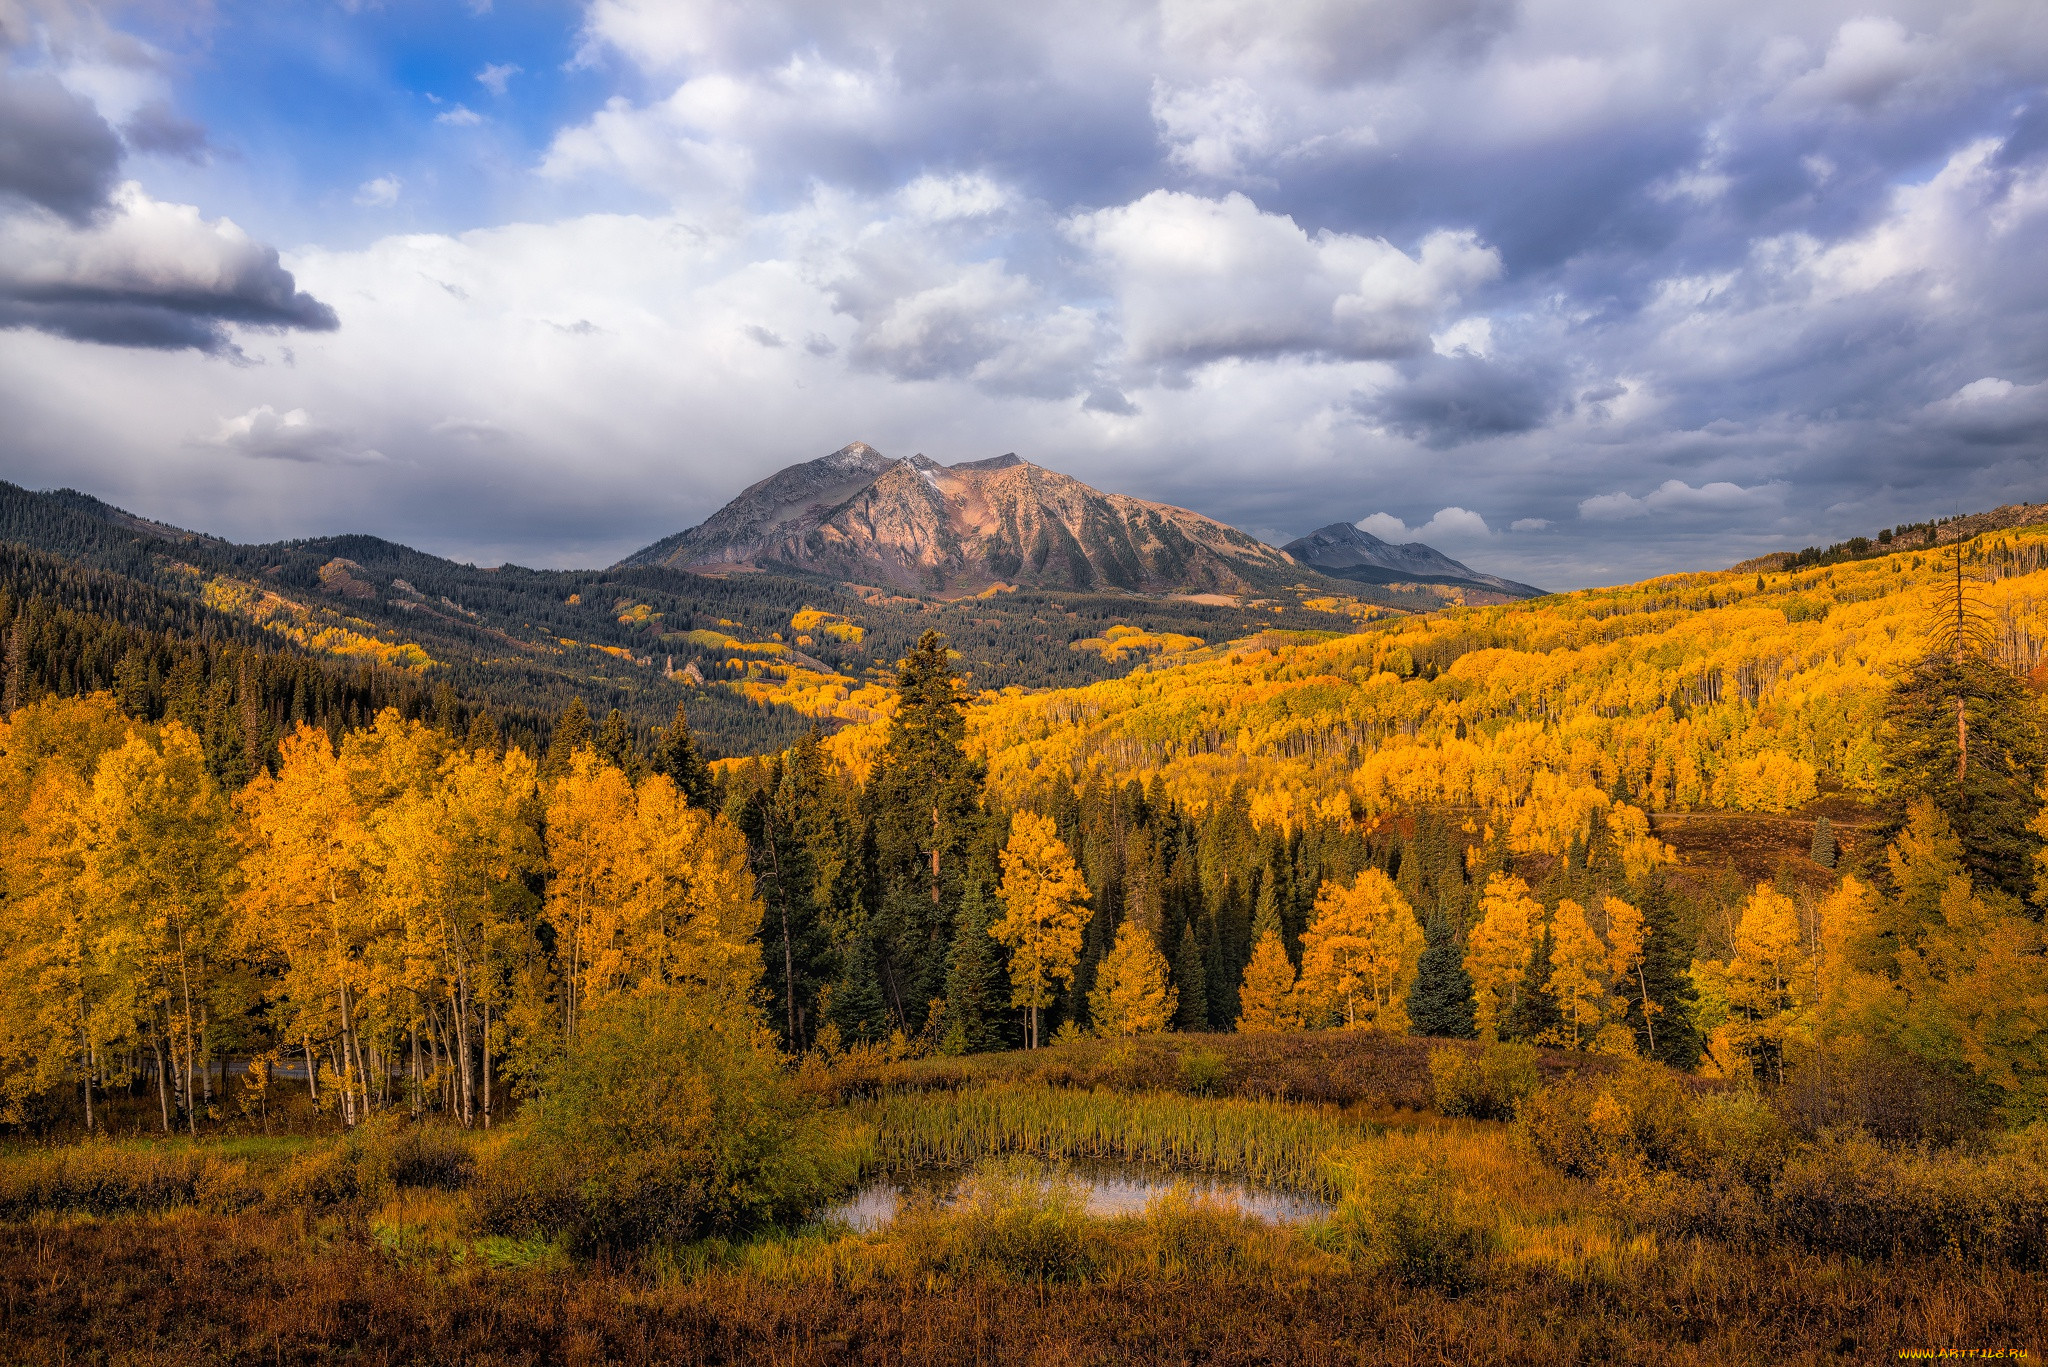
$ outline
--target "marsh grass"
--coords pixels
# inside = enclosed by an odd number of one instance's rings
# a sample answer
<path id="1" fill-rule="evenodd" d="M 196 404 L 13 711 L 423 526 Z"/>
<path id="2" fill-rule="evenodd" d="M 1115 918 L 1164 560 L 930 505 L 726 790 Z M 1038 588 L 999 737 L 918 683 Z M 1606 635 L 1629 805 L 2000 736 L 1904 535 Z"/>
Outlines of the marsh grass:
<path id="1" fill-rule="evenodd" d="M 930 1093 L 891 1093 L 851 1104 L 850 1111 L 872 1134 L 872 1162 L 886 1168 L 967 1168 L 989 1157 L 1018 1153 L 1055 1161 L 1102 1160 L 1238 1178 L 1257 1184 L 1322 1196 L 1336 1194 L 1336 1177 L 1327 1164 L 1328 1155 L 1367 1132 L 1331 1108 L 1239 1099 L 1202 1100 L 1174 1093 L 1127 1094 L 999 1083 Z"/>

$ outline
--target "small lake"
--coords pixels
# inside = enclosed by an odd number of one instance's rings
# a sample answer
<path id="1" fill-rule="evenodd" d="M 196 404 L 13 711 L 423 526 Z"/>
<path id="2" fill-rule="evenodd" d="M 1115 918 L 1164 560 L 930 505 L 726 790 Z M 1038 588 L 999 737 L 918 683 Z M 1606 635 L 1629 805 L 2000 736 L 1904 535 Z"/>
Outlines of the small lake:
<path id="1" fill-rule="evenodd" d="M 1214 1201 L 1269 1223 L 1290 1224 L 1308 1221 L 1330 1213 L 1332 1205 L 1314 1197 L 1205 1176 L 1166 1173 L 1140 1167 L 1098 1163 L 1065 1167 L 1060 1174 L 1083 1192 L 1088 1214 L 1101 1218 L 1141 1215 L 1150 1202 L 1178 1187 L 1196 1199 Z M 889 1174 L 866 1185 L 851 1196 L 818 1212 L 821 1220 L 843 1222 L 861 1234 L 880 1229 L 895 1219 L 905 1201 L 917 1196 L 949 1205 L 957 1202 L 961 1185 L 971 1174 L 941 1169 Z M 1052 1176 L 1040 1178 L 1041 1186 L 1050 1186 Z"/>

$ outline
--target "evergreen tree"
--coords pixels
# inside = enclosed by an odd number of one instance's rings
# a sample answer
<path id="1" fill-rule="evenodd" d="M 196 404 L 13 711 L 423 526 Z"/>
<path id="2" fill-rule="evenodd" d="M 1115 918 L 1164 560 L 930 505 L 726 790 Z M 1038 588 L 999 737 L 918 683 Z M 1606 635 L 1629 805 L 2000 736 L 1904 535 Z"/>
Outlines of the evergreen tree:
<path id="1" fill-rule="evenodd" d="M 542 770 L 545 776 L 555 776 L 567 771 L 571 756 L 578 750 L 592 743 L 592 728 L 589 713 L 581 697 L 572 700 L 554 725 Z"/>
<path id="2" fill-rule="evenodd" d="M 1836 862 L 1837 849 L 1828 817 L 1823 813 L 1815 821 L 1811 843 L 1810 856 L 1815 863 L 1827 868 L 1833 868 Z"/>
<path id="3" fill-rule="evenodd" d="M 927 630 L 897 667 L 898 704 L 865 797 L 874 841 L 876 875 L 882 890 L 876 926 L 879 968 L 909 1029 L 921 1028 L 924 1003 L 943 994 L 948 950 L 970 852 L 980 829 L 984 767 L 964 753 L 965 694 L 943 635 Z"/>
<path id="4" fill-rule="evenodd" d="M 945 1016 L 949 1049 L 964 1053 L 991 1051 L 1007 1047 L 1004 977 L 1005 967 L 1000 946 L 990 932 L 995 918 L 985 878 L 971 878 L 962 899 L 947 971 Z"/>
<path id="5" fill-rule="evenodd" d="M 1660 876 L 1643 888 L 1637 902 L 1643 918 L 1643 942 L 1639 970 L 1641 991 L 1657 1009 L 1646 1021 L 1641 996 L 1632 993 L 1626 1019 L 1643 1055 L 1682 1070 L 1696 1068 L 1704 1046 L 1696 1022 L 1697 991 L 1690 972 L 1694 946 L 1683 941 L 1670 891 Z"/>
<path id="6" fill-rule="evenodd" d="M 598 752 L 611 764 L 630 774 L 634 774 L 638 767 L 630 725 L 622 711 L 613 707 L 608 712 L 595 737 L 594 744 Z"/>
<path id="7" fill-rule="evenodd" d="M 1980 884 L 2024 900 L 2029 890 L 2034 856 L 2042 842 L 2029 825 L 2040 806 L 2037 792 L 2048 773 L 2048 747 L 2037 706 L 2017 679 L 1998 665 L 1963 650 L 1928 656 L 1901 678 L 1888 699 L 1886 752 L 1891 785 L 1898 796 L 1929 796 L 1941 810 L 1963 843 L 1969 872 Z"/>
<path id="8" fill-rule="evenodd" d="M 701 808 L 711 806 L 711 780 L 708 766 L 700 753 L 693 733 L 688 723 L 684 703 L 678 701 L 671 724 L 659 733 L 650 765 L 651 771 L 668 776 L 693 805 Z"/>
<path id="9" fill-rule="evenodd" d="M 1421 1035 L 1465 1039 L 1475 1036 L 1473 987 L 1449 917 L 1440 910 L 1430 918 L 1425 929 L 1426 943 L 1411 996 L 1409 1010 L 1413 1030 Z"/>
<path id="10" fill-rule="evenodd" d="M 1510 1032 L 1513 1037 L 1529 1042 L 1553 1037 L 1562 1024 L 1562 1016 L 1549 987 L 1553 974 L 1552 960 L 1554 940 L 1551 928 L 1545 925 L 1524 975 L 1522 989 Z"/>
<path id="11" fill-rule="evenodd" d="M 827 1017 L 845 1039 L 872 1041 L 887 1038 L 896 1022 L 881 989 L 874 950 L 868 936 L 856 935 L 843 955 L 841 973 L 830 994 L 826 1012 Z"/>
<path id="12" fill-rule="evenodd" d="M 1174 962 L 1174 980 L 1179 996 L 1175 1025 L 1177 1029 L 1186 1032 L 1205 1032 L 1211 1028 L 1202 938 L 1195 923 L 1191 922 L 1182 927 Z"/>

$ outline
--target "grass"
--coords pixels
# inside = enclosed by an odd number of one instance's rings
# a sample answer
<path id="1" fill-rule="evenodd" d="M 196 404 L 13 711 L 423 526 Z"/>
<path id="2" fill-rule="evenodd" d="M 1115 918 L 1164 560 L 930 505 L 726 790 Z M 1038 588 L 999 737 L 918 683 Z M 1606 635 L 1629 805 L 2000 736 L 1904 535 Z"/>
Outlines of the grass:
<path id="1" fill-rule="evenodd" d="M 1165 1093 L 1130 1094 L 992 1082 L 930 1093 L 893 1092 L 851 1104 L 850 1111 L 873 1132 L 875 1160 L 889 1168 L 962 1168 L 994 1155 L 1025 1154 L 1052 1160 L 1105 1160 L 1240 1178 L 1255 1183 L 1322 1195 L 1335 1195 L 1337 1181 L 1329 1169 L 1329 1157 L 1365 1132 L 1331 1108 L 1227 1098 L 1210 1100 Z"/>
<path id="2" fill-rule="evenodd" d="M 1594 1067 L 1560 1086 L 1561 1067 L 1517 1123 L 1428 1111 L 1428 1043 L 1298 1039 L 1296 1069 L 1335 1066 L 1340 1104 L 1250 1098 L 1244 1068 L 1286 1044 L 1236 1048 L 1220 1037 L 903 1066 L 847 1087 L 846 1112 L 871 1133 L 871 1163 L 972 1169 L 958 1208 L 911 1201 L 895 1222 L 869 1234 L 823 1226 L 577 1260 L 547 1242 L 479 1237 L 467 1184 L 477 1137 L 401 1126 L 348 1137 L 266 1142 L 110 1144 L 0 1156 L 0 1363 L 586 1363 L 1814 1363 L 1894 1359 L 1899 1349 L 2048 1345 L 2048 1285 L 2032 1223 L 2048 1203 L 2043 1144 L 2025 1135 L 1981 1152 L 1929 1153 L 1742 1128 L 1707 1111 L 1750 1104 Z M 1326 1194 L 1335 1213 L 1305 1226 L 1267 1226 L 1181 1188 L 1136 1217 L 1096 1218 L 1047 1165 L 1070 1159 L 1140 1163 Z M 1761 1207 L 1804 1222 L 1722 1233 L 1642 1194 L 1724 1179 L 1728 1154 Z M 1220 1054 L 1226 1075 L 1213 1098 L 1177 1090 L 1183 1050 Z M 257 1200 L 207 1200 L 195 1173 L 236 1171 Z M 1601 1094 L 1626 1102 L 1631 1138 L 1594 1114 Z M 1962 1223 L 1986 1209 L 2003 1223 L 1995 1246 Z M 86 1201 L 66 1192 L 134 1189 L 150 1200 Z M 1905 1212 L 1912 1237 L 1872 1241 Z M 1113 1091 L 1104 1075 L 1145 1084 Z"/>

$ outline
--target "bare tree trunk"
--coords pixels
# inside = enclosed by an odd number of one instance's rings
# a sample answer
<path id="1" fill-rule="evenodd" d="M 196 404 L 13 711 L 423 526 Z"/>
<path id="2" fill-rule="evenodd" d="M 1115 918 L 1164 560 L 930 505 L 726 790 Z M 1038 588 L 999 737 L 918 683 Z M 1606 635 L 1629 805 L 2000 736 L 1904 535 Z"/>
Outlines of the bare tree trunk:
<path id="1" fill-rule="evenodd" d="M 178 940 L 186 1033 L 185 1042 L 184 1092 L 189 1132 L 196 1138 L 196 1117 L 197 1101 L 194 1089 L 193 1066 L 197 1043 L 194 1027 L 189 971 L 187 964 L 184 928 L 181 921 L 178 931 Z"/>
<path id="2" fill-rule="evenodd" d="M 309 1032 L 302 1031 L 302 1042 L 305 1053 L 309 1093 L 317 1112 L 318 1106 L 317 1075 L 317 1061 L 311 1045 Z"/>
<path id="3" fill-rule="evenodd" d="M 165 1063 L 161 1039 L 156 1036 L 152 1027 L 152 1046 L 155 1057 L 155 1070 L 158 1087 L 163 1131 L 167 1135 L 170 1131 L 169 1105 L 166 1089 Z"/>
<path id="4" fill-rule="evenodd" d="M 93 1056 L 90 1042 L 81 1023 L 81 1043 L 83 1052 L 84 1074 L 84 1102 L 87 1130 L 90 1135 L 95 1127 L 93 1105 Z"/>
<path id="5" fill-rule="evenodd" d="M 1655 1050 L 1651 1005 L 1647 992 L 1646 977 L 1643 971 L 1642 959 L 1638 959 L 1637 966 L 1642 998 L 1646 1033 L 1652 1058 Z"/>
<path id="6" fill-rule="evenodd" d="M 491 1129 L 492 1117 L 490 1029 L 490 1016 L 488 999 L 482 1005 L 482 1113 L 483 1125 L 486 1130 Z"/>

